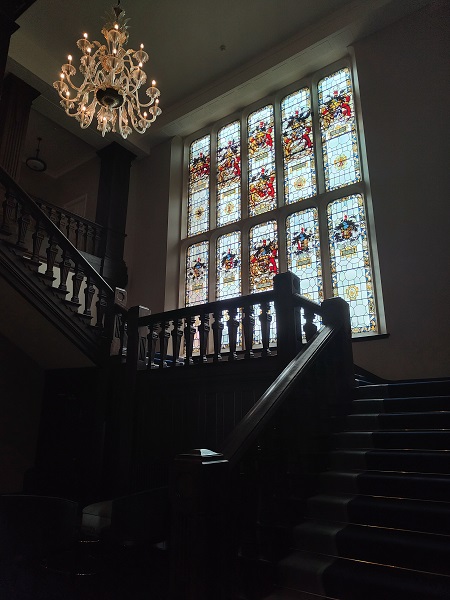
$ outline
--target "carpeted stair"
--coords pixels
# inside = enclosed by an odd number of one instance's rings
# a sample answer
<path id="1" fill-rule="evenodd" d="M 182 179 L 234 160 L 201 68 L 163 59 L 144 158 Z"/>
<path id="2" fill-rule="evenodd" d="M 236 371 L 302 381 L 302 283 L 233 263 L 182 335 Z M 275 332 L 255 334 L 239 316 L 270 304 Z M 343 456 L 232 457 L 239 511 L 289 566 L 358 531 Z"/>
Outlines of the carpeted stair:
<path id="1" fill-rule="evenodd" d="M 322 474 L 319 494 L 309 499 L 306 520 L 294 527 L 292 552 L 277 564 L 278 589 L 264 600 L 311 600 L 321 598 L 345 600 L 441 600 L 450 598 L 450 385 L 448 381 L 432 381 L 394 384 L 362 385 L 357 388 L 350 414 L 335 419 L 330 470 Z"/>

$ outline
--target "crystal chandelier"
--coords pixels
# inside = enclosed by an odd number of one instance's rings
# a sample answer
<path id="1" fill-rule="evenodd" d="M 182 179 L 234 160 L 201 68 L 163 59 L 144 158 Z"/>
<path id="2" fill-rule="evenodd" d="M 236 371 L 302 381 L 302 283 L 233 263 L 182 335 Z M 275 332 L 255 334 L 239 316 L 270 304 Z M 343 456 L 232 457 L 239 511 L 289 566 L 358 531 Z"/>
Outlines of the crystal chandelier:
<path id="1" fill-rule="evenodd" d="M 62 65 L 60 79 L 52 84 L 57 90 L 61 99 L 60 103 L 68 115 L 78 120 L 82 129 L 89 127 L 95 114 L 98 122 L 97 129 L 103 134 L 118 131 L 125 140 L 132 131 L 131 125 L 137 133 L 144 133 L 162 112 L 158 105 L 160 93 L 154 80 L 146 92 L 148 102 L 141 102 L 137 92 L 146 82 L 147 76 L 142 67 L 148 60 L 148 55 L 143 49 L 143 43 L 138 51 L 124 48 L 128 40 L 127 24 L 130 19 L 125 19 L 125 11 L 121 8 L 119 3 L 107 13 L 102 32 L 108 45 L 101 44 L 97 41 L 89 41 L 87 33 L 76 44 L 83 54 L 80 60 L 79 72 L 85 77 L 79 88 L 71 81 L 78 71 L 72 64 L 72 56 L 68 55 L 68 63 Z M 71 96 L 73 90 L 76 97 Z"/>

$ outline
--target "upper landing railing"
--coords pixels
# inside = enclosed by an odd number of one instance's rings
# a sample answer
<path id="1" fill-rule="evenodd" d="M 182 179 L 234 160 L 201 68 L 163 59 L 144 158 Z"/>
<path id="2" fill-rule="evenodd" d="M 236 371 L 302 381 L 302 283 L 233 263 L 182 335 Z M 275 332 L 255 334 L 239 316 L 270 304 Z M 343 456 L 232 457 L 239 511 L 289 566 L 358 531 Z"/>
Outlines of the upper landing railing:
<path id="1" fill-rule="evenodd" d="M 188 367 L 214 362 L 244 360 L 275 355 L 283 361 L 288 361 L 306 344 L 313 338 L 317 331 L 317 323 L 321 323 L 323 311 L 321 306 L 300 295 L 299 279 L 289 272 L 275 276 L 273 290 L 236 298 L 188 307 L 157 314 L 145 315 L 138 306 L 129 310 L 127 325 L 128 338 L 127 351 L 127 363 L 131 368 L 135 363 L 138 370 L 181 366 Z"/>
<path id="2" fill-rule="evenodd" d="M 50 211 L 50 216 L 24 191 L 4 169 L 0 166 L 0 191 L 2 195 L 2 213 L 0 223 L 0 236 L 7 250 L 3 254 L 3 259 L 10 265 L 9 270 L 13 268 L 31 299 L 41 295 L 46 312 L 57 327 L 71 335 L 82 351 L 90 349 L 88 353 L 96 362 L 109 354 L 109 341 L 113 334 L 114 291 L 84 256 L 60 229 L 56 211 Z"/>

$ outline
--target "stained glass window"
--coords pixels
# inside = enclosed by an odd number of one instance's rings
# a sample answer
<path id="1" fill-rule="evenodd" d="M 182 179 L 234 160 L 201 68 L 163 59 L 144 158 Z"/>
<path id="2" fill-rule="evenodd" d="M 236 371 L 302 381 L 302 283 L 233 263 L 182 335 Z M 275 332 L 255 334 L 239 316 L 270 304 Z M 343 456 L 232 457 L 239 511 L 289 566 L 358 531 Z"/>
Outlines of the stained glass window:
<path id="1" fill-rule="evenodd" d="M 241 233 L 237 231 L 219 237 L 217 241 L 217 253 L 216 257 L 217 271 L 217 280 L 216 299 L 218 300 L 240 296 L 241 294 Z"/>
<path id="2" fill-rule="evenodd" d="M 316 195 L 316 178 L 314 156 L 310 88 L 304 88 L 284 98 L 281 105 L 282 139 L 284 170 L 284 184 L 285 202 L 289 204 Z"/>
<path id="3" fill-rule="evenodd" d="M 254 216 L 276 208 L 277 204 L 276 193 L 274 131 L 273 105 L 268 105 L 250 115 L 248 119 L 248 179 L 249 183 L 248 192 L 249 215 Z"/>
<path id="4" fill-rule="evenodd" d="M 289 270 L 299 277 L 301 294 L 315 302 L 322 302 L 326 293 L 344 298 L 350 304 L 352 329 L 355 334 L 378 333 L 378 326 L 375 298 L 365 215 L 365 197 L 368 191 L 361 165 L 351 68 L 342 61 L 342 67 L 331 67 L 325 76 L 313 77 L 261 102 L 257 110 L 247 111 L 210 129 L 209 135 L 196 136 L 189 146 L 188 211 L 188 242 L 185 283 L 187 305 L 197 305 L 212 299 L 221 300 L 273 289 L 274 274 Z M 260 304 L 255 304 L 254 342 L 261 344 Z M 224 309 L 222 347 L 229 348 L 228 311 Z M 270 331 L 271 344 L 276 343 L 276 317 L 272 303 L 270 310 L 272 321 Z M 242 324 L 238 328 L 238 347 L 244 347 Z M 214 262 L 215 273 L 208 278 L 208 261 Z M 284 250 L 279 257 L 279 246 Z"/>
<path id="5" fill-rule="evenodd" d="M 320 81 L 318 87 L 320 122 L 324 164 L 325 184 L 327 190 L 333 190 L 361 180 L 354 107 L 353 92 L 349 68 L 344 68 L 326 77 Z"/>
<path id="6" fill-rule="evenodd" d="M 188 247 L 186 255 L 186 277 L 185 300 L 185 306 L 191 306 L 208 302 L 208 242 L 204 241 L 192 245 Z"/>
<path id="7" fill-rule="evenodd" d="M 240 140 L 240 124 L 238 120 L 220 129 L 218 136 L 217 161 L 217 226 L 219 227 L 237 221 L 241 218 L 241 163 Z"/>
<path id="8" fill-rule="evenodd" d="M 341 297 L 349 303 L 352 328 L 353 333 L 372 332 L 377 331 L 377 323 L 375 311 L 372 276 L 366 228 L 366 224 L 363 195 L 357 194 L 331 202 L 328 206 L 328 222 L 333 295 Z"/>
<path id="9" fill-rule="evenodd" d="M 312 208 L 291 214 L 286 221 L 286 238 L 287 268 L 300 278 L 300 293 L 311 300 L 317 302 L 323 302 L 323 288 L 319 236 L 318 213 L 317 209 Z"/>
<path id="10" fill-rule="evenodd" d="M 189 179 L 188 202 L 188 236 L 193 236 L 197 234 L 205 232 L 209 229 L 209 193 L 210 171 L 210 136 L 208 135 L 193 142 L 190 147 L 189 160 Z"/>
<path id="11" fill-rule="evenodd" d="M 249 240 L 250 252 L 250 263 L 249 267 L 250 275 L 250 293 L 265 291 L 273 288 L 273 278 L 279 272 L 278 261 L 278 247 L 277 226 L 276 221 L 268 221 L 268 222 L 256 225 L 250 229 L 250 236 Z"/>

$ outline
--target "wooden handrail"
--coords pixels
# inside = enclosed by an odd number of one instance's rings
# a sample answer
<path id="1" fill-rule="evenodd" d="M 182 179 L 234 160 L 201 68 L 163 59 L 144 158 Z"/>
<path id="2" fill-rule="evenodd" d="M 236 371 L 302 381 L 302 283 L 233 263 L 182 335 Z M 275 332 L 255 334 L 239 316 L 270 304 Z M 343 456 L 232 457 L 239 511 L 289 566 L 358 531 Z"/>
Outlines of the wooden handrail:
<path id="1" fill-rule="evenodd" d="M 319 354 L 337 334 L 338 328 L 328 325 L 321 329 L 314 340 L 289 363 L 277 378 L 270 386 L 255 405 L 237 425 L 220 451 L 224 459 L 228 461 L 231 470 L 235 468 L 243 456 L 245 452 L 254 442 L 283 403 L 299 380 L 311 366 Z"/>

